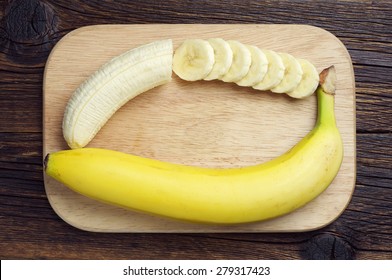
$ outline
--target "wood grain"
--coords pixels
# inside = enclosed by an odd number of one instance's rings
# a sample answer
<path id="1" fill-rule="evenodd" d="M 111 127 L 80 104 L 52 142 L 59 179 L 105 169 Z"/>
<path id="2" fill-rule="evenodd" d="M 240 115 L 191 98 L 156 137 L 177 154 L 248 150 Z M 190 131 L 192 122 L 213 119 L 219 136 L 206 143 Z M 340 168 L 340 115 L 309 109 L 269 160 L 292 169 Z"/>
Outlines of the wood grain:
<path id="1" fill-rule="evenodd" d="M 375 1 L 274 1 L 183 1 L 169 0 L 164 3 L 151 0 L 139 1 L 77 0 L 35 1 L 2 0 L 0 4 L 0 106 L 2 110 L 0 121 L 0 172 L 0 258 L 5 259 L 208 259 L 392 259 L 392 198 L 391 158 L 392 84 L 391 68 L 392 62 L 392 51 L 390 47 L 392 8 L 389 0 Z M 356 83 L 357 119 L 357 177 L 355 190 L 349 206 L 338 219 L 328 226 L 312 232 L 284 234 L 261 234 L 257 233 L 237 234 L 105 234 L 80 231 L 64 223 L 53 211 L 47 199 L 42 178 L 42 81 L 45 62 L 52 48 L 64 35 L 82 26 L 107 23 L 118 24 L 153 23 L 207 23 L 308 24 L 323 28 L 337 36 L 347 47 L 353 61 Z M 52 28 L 50 32 L 31 26 L 46 26 L 37 23 L 38 17 L 33 16 L 42 9 L 47 10 L 40 19 Z M 10 16 L 11 12 L 25 14 L 23 24 L 17 20 L 22 16 Z M 23 30 L 24 37 L 20 38 L 16 29 Z M 57 18 L 54 22 L 51 15 Z"/>

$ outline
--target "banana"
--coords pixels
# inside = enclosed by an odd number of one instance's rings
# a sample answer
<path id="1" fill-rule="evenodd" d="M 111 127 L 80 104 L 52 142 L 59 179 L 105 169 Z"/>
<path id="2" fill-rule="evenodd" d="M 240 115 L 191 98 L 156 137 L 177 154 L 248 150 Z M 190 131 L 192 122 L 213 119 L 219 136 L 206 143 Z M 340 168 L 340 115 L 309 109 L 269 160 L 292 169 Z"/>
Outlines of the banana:
<path id="1" fill-rule="evenodd" d="M 108 62 L 92 75 L 76 89 L 67 104 L 64 114 L 62 126 L 64 138 L 71 148 L 78 148 L 86 146 L 113 114 L 122 106 L 131 99 L 143 92 L 170 81 L 172 73 L 172 58 L 173 48 L 171 40 L 161 40 L 144 45 L 126 52 L 114 58 Z"/>
<path id="2" fill-rule="evenodd" d="M 268 61 L 266 56 L 262 50 L 256 47 L 251 45 L 247 45 L 247 47 L 251 53 L 251 64 L 248 72 L 246 76 L 236 83 L 237 85 L 242 86 L 252 86 L 261 82 L 267 72 L 268 68 Z"/>
<path id="3" fill-rule="evenodd" d="M 305 98 L 313 94 L 317 88 L 317 87 L 319 83 L 319 76 L 317 70 L 313 64 L 307 60 L 305 59 L 297 59 L 300 64 L 303 71 L 302 79 L 301 80 L 298 86 L 292 91 L 286 92 L 287 94 L 288 95 L 294 98 Z"/>
<path id="4" fill-rule="evenodd" d="M 204 79 L 212 71 L 214 64 L 215 60 L 214 53 L 214 49 L 208 41 L 200 39 L 188 39 L 183 42 L 175 51 L 173 58 L 173 71 L 182 79 L 188 81 L 195 81 Z"/>
<path id="5" fill-rule="evenodd" d="M 289 54 L 285 53 L 281 53 L 279 54 L 282 59 L 285 69 L 284 75 L 282 81 L 276 86 L 270 89 L 272 92 L 279 93 L 286 93 L 295 89 L 299 84 L 302 78 L 302 76 L 303 72 L 300 64 L 296 59 L 296 58 Z"/>
<path id="6" fill-rule="evenodd" d="M 282 59 L 276 52 L 269 50 L 263 50 L 268 60 L 268 69 L 266 74 L 263 80 L 252 87 L 255 89 L 264 91 L 268 90 L 278 85 L 282 80 L 284 76 L 285 67 L 283 63 Z"/>
<path id="7" fill-rule="evenodd" d="M 277 53 L 271 50 L 264 50 L 252 45 L 246 45 L 234 40 L 226 41 L 220 38 L 212 38 L 207 40 L 197 39 L 191 39 L 185 40 L 175 52 L 173 59 L 173 70 L 181 79 L 189 81 L 194 81 L 203 79 L 208 81 L 211 80 L 219 79 L 225 82 L 235 82 L 238 86 L 251 87 L 258 90 L 269 90 L 276 93 L 285 93 L 294 98 L 304 98 L 312 94 L 318 86 L 318 73 L 314 66 L 308 61 L 302 59 L 298 59 L 287 53 Z"/>
<path id="8" fill-rule="evenodd" d="M 243 44 L 235 40 L 227 40 L 232 50 L 233 54 L 233 60 L 231 66 L 227 72 L 220 79 L 225 82 L 236 82 L 240 80 L 245 77 L 249 70 L 251 63 L 251 53 L 247 47 Z"/>
<path id="9" fill-rule="evenodd" d="M 224 75 L 229 69 L 232 63 L 233 59 L 233 53 L 231 49 L 229 44 L 224 40 L 220 38 L 212 38 L 207 40 L 210 43 L 214 50 L 214 59 L 215 59 L 213 67 L 210 73 L 203 79 L 206 80 L 213 80 L 218 79 Z"/>
<path id="10" fill-rule="evenodd" d="M 318 114 L 314 128 L 288 152 L 268 162 L 241 168 L 218 169 L 187 166 L 153 160 L 106 149 L 86 148 L 60 151 L 48 154 L 44 161 L 44 169 L 47 174 L 75 191 L 92 198 L 118 206 L 176 219 L 196 222 L 222 224 L 233 224 L 259 221 L 284 215 L 306 204 L 324 191 L 331 183 L 339 171 L 343 156 L 343 146 L 341 137 L 336 124 L 334 112 L 335 76 L 334 68 L 330 67 L 320 74 L 320 85 L 317 90 Z"/>

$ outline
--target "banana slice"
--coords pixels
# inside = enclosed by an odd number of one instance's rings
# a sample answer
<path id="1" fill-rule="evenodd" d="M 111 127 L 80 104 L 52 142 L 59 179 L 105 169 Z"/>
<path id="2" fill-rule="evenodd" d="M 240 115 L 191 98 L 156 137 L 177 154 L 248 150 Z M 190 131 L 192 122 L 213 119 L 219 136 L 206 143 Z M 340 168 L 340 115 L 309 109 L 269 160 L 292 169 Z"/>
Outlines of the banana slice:
<path id="1" fill-rule="evenodd" d="M 211 71 L 204 79 L 205 80 L 213 80 L 218 79 L 224 75 L 229 69 L 232 63 L 233 59 L 233 53 L 231 49 L 229 44 L 224 40 L 220 38 L 212 38 L 207 40 L 210 43 L 214 50 L 214 54 L 215 62 Z"/>
<path id="2" fill-rule="evenodd" d="M 299 84 L 302 78 L 302 76 L 303 72 L 300 64 L 292 55 L 285 53 L 278 53 L 281 57 L 284 64 L 285 68 L 284 76 L 281 82 L 276 86 L 270 89 L 272 92 L 279 93 L 286 93 L 294 90 Z"/>
<path id="3" fill-rule="evenodd" d="M 236 82 L 240 80 L 245 77 L 249 70 L 251 63 L 251 54 L 248 48 L 243 44 L 234 40 L 230 40 L 226 42 L 228 42 L 232 50 L 233 54 L 233 61 L 230 68 L 226 74 L 219 79 L 225 82 Z"/>
<path id="4" fill-rule="evenodd" d="M 316 68 L 315 67 L 312 63 L 305 59 L 297 59 L 300 64 L 303 71 L 303 73 L 301 81 L 299 84 L 293 91 L 287 92 L 288 95 L 294 98 L 304 98 L 309 96 L 313 94 L 317 88 L 317 87 L 319 83 L 319 75 Z"/>
<path id="5" fill-rule="evenodd" d="M 176 50 L 173 57 L 173 70 L 181 79 L 189 81 L 195 81 L 204 79 L 211 71 L 213 67 L 215 59 L 214 56 L 214 50 L 208 41 L 200 39 L 188 39 L 183 42 Z"/>
<path id="6" fill-rule="evenodd" d="M 248 72 L 246 76 L 236 83 L 237 85 L 242 86 L 252 86 L 262 81 L 267 72 L 268 68 L 268 61 L 266 56 L 262 50 L 255 46 L 249 45 L 247 45 L 247 47 L 251 53 L 251 64 Z"/>
<path id="7" fill-rule="evenodd" d="M 253 88 L 259 90 L 268 90 L 278 85 L 282 80 L 284 76 L 285 67 L 283 63 L 282 58 L 275 52 L 271 50 L 263 50 L 263 51 L 267 58 L 268 62 L 268 70 L 263 80 L 260 82 L 254 85 Z"/>

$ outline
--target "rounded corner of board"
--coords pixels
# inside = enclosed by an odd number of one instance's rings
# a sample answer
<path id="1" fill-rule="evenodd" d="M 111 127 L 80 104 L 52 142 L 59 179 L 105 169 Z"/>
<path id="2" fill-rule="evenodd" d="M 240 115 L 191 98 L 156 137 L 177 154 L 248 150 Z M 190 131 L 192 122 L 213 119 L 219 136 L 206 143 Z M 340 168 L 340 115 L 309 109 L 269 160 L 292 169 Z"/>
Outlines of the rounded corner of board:
<path id="1" fill-rule="evenodd" d="M 332 32 L 325 29 L 324 28 L 312 25 L 305 25 L 312 28 L 316 30 L 317 30 L 317 32 L 323 33 L 330 37 L 331 39 L 335 41 L 345 50 L 346 54 L 349 59 L 351 64 L 352 64 L 351 59 L 351 57 L 348 50 L 345 45 L 339 37 Z"/>
<path id="2" fill-rule="evenodd" d="M 87 227 L 85 225 L 77 223 L 77 219 L 72 219 L 75 217 L 71 215 L 69 216 L 68 216 L 63 213 L 61 209 L 58 209 L 55 202 L 54 202 L 52 197 L 47 194 L 47 197 L 50 205 L 53 210 L 60 219 L 68 225 L 79 230 L 89 232 L 102 232 L 101 230 Z"/>

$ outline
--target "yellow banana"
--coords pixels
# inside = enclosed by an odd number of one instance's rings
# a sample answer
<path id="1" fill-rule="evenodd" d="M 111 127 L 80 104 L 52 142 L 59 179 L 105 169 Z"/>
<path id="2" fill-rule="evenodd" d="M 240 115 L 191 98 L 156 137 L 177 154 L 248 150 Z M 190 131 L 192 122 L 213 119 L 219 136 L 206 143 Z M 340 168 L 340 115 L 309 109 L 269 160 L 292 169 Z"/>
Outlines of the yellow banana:
<path id="1" fill-rule="evenodd" d="M 340 169 L 343 156 L 343 147 L 341 137 L 336 125 L 334 111 L 335 75 L 334 68 L 330 67 L 320 74 L 320 84 L 317 90 L 318 106 L 318 117 L 314 129 L 291 149 L 286 153 L 266 163 L 242 168 L 218 169 L 194 167 L 168 163 L 104 149 L 88 148 L 61 151 L 48 154 L 45 159 L 45 172 L 75 191 L 97 200 L 127 208 L 182 220 L 207 223 L 230 224 L 260 221 L 288 213 L 304 205 L 316 197 L 328 187 Z"/>

